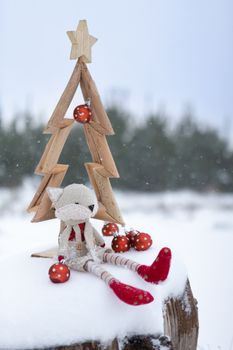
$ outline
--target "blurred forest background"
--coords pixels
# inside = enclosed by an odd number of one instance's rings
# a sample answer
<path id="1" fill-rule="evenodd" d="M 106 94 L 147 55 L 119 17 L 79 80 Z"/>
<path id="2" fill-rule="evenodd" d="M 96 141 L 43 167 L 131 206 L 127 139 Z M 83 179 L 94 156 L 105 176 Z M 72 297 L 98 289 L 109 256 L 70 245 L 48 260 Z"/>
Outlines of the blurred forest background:
<path id="1" fill-rule="evenodd" d="M 142 191 L 158 191 L 184 189 L 190 189 L 198 191 L 210 191 L 233 192 L 233 152 L 228 141 L 216 130 L 210 127 L 200 125 L 189 111 L 171 129 L 169 118 L 161 113 L 150 115 L 141 124 L 135 123 L 135 117 L 117 107 L 111 106 L 107 111 L 115 132 L 114 136 L 108 137 L 108 142 L 121 177 L 112 181 L 114 188 Z M 25 177 L 31 177 L 50 136 L 42 133 L 46 123 L 40 124 L 35 116 L 28 112 L 23 112 L 15 116 L 8 126 L 2 123 L 2 115 L 0 119 L 0 187 L 19 187 Z M 63 184 L 68 184 L 73 182 L 86 183 L 88 179 L 84 163 L 92 160 L 81 125 L 77 124 L 73 129 L 65 145 L 59 162 L 70 165 Z"/>

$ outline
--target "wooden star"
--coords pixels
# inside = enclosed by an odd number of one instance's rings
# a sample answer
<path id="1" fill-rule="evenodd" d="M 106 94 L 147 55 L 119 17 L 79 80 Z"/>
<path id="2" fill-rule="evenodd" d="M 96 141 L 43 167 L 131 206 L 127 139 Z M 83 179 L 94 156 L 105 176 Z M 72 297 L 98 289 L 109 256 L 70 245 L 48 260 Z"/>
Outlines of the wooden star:
<path id="1" fill-rule="evenodd" d="M 91 47 L 96 43 L 97 39 L 89 34 L 88 30 L 87 21 L 85 20 L 80 20 L 78 25 L 76 31 L 68 31 L 67 34 L 72 44 L 70 59 L 77 59 L 82 56 L 83 56 L 84 60 L 87 64 L 91 62 Z"/>

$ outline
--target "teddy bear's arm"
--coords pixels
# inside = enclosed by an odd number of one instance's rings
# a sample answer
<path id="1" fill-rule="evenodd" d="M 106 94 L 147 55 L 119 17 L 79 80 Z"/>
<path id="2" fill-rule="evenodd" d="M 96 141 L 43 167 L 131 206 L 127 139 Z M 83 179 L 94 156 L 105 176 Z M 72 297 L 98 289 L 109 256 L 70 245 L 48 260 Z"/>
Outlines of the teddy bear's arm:
<path id="1" fill-rule="evenodd" d="M 103 247 L 105 246 L 105 242 L 103 238 L 95 228 L 93 226 L 93 232 L 95 239 L 97 245 Z"/>
<path id="2" fill-rule="evenodd" d="M 66 227 L 59 235 L 58 242 L 58 256 L 62 257 L 66 257 L 67 255 L 68 244 L 68 240 L 70 233 L 70 227 Z"/>

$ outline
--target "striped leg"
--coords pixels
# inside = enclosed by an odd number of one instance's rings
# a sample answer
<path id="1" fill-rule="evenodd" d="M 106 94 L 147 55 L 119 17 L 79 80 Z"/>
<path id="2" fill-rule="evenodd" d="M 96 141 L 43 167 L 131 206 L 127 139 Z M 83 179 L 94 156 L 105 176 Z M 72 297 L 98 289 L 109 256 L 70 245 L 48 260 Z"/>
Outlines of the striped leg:
<path id="1" fill-rule="evenodd" d="M 116 296 L 122 301 L 130 305 L 142 305 L 150 303 L 154 300 L 153 296 L 148 292 L 122 283 L 113 277 L 110 273 L 105 270 L 98 264 L 93 261 L 88 261 L 85 265 L 85 270 L 94 274 L 98 277 L 102 279 L 113 291 Z"/>
<path id="2" fill-rule="evenodd" d="M 101 265 L 96 263 L 93 261 L 88 261 L 85 266 L 85 270 L 95 275 L 101 279 L 107 284 L 109 285 L 111 281 L 115 279 L 116 280 L 109 272 L 103 269 Z"/>
<path id="3" fill-rule="evenodd" d="M 110 263 L 115 265 L 124 266 L 129 269 L 138 273 L 144 280 L 148 282 L 157 284 L 163 281 L 167 278 L 170 268 L 171 258 L 172 256 L 170 248 L 164 247 L 160 251 L 157 257 L 154 261 L 150 266 L 140 264 L 136 262 L 113 253 L 104 253 L 103 257 L 103 261 Z"/>
<path id="4" fill-rule="evenodd" d="M 123 257 L 123 256 L 112 253 L 104 253 L 103 258 L 103 262 L 106 262 L 115 265 L 122 266 L 126 267 L 126 268 L 136 272 L 140 265 L 140 264 L 136 262 L 129 259 Z"/>

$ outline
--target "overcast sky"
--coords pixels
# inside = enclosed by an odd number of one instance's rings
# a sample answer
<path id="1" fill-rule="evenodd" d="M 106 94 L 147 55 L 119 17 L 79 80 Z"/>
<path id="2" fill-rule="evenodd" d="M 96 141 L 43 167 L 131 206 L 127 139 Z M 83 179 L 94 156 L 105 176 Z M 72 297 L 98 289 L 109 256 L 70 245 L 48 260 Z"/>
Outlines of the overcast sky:
<path id="1" fill-rule="evenodd" d="M 223 128 L 224 121 L 230 120 L 233 116 L 233 0 L 119 0 L 115 1 L 103 0 L 66 0 L 62 1 L 50 0 L 33 1 L 29 0 L 0 0 L 0 103 L 5 118 L 10 118 L 13 112 L 28 107 L 41 114 L 44 120 L 48 119 L 56 104 L 69 78 L 75 63 L 69 59 L 71 45 L 65 31 L 76 29 L 79 19 L 88 19 L 89 33 L 99 39 L 92 49 L 93 62 L 89 67 L 104 102 L 114 100 L 135 111 L 142 119 L 147 111 L 164 109 L 175 118 L 181 115 L 186 105 L 192 105 L 198 118 L 210 122 Z M 72 107 L 82 100 L 80 92 Z"/>

